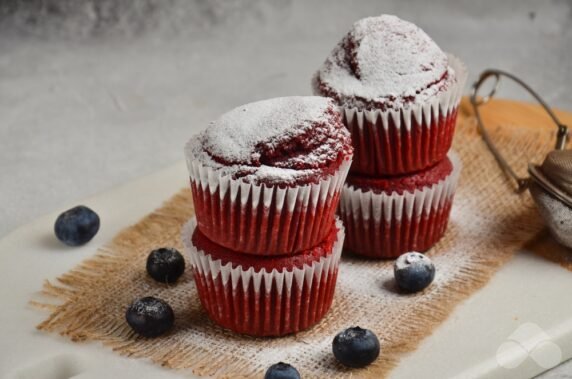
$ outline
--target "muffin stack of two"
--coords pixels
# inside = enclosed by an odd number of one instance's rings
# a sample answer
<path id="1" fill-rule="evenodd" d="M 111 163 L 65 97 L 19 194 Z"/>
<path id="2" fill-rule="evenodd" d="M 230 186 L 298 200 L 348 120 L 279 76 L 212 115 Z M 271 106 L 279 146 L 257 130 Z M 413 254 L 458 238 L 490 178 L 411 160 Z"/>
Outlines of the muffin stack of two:
<path id="1" fill-rule="evenodd" d="M 335 215 L 343 185 L 350 167 L 353 150 L 350 137 L 333 102 L 323 97 L 288 97 L 262 101 L 241 106 L 223 115 L 186 145 L 186 154 L 196 215 L 183 229 L 183 240 L 190 259 L 200 300 L 210 318 L 220 325 L 236 332 L 256 336 L 279 336 L 303 330 L 318 322 L 330 308 L 333 298 L 345 229 Z"/>
<path id="2" fill-rule="evenodd" d="M 359 20 L 336 47 L 315 76 L 313 81 L 314 93 L 334 99 L 342 112 L 345 125 L 351 133 L 355 150 L 354 161 L 346 184 L 343 189 L 339 212 L 346 228 L 346 249 L 360 255 L 377 258 L 394 258 L 407 251 L 426 251 L 441 238 L 445 231 L 461 166 L 458 157 L 450 150 L 452 142 L 458 107 L 467 75 L 466 68 L 459 59 L 442 51 L 429 36 L 416 26 L 393 16 L 384 15 Z"/>

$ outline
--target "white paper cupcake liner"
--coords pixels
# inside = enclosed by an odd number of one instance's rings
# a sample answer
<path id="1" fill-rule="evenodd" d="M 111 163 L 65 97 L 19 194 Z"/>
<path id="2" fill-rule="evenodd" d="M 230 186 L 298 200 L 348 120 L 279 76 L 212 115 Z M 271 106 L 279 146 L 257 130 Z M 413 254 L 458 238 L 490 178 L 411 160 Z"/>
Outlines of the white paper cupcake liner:
<path id="1" fill-rule="evenodd" d="M 313 325 L 321 319 L 329 309 L 331 305 L 344 238 L 344 228 L 340 220 L 336 218 L 337 238 L 330 254 L 300 268 L 286 269 L 273 269 L 269 272 L 264 269 L 244 268 L 240 265 L 233 266 L 231 262 L 222 265 L 221 260 L 213 259 L 211 255 L 194 247 L 191 238 L 196 226 L 196 221 L 193 217 L 183 228 L 182 235 L 185 250 L 190 260 L 201 302 L 211 318 L 222 326 L 238 332 L 257 336 L 282 335 L 297 332 Z M 240 253 L 237 253 L 237 260 L 240 261 Z"/>
<path id="2" fill-rule="evenodd" d="M 270 186 L 263 184 L 246 183 L 240 179 L 234 179 L 229 175 L 221 175 L 220 171 L 204 165 L 191 156 L 187 156 L 187 161 L 199 228 L 212 241 L 231 249 L 251 254 L 268 255 L 278 255 L 291 254 L 313 247 L 322 240 L 328 230 L 327 226 L 332 223 L 342 187 L 351 164 L 351 158 L 345 159 L 335 173 L 326 177 L 315 183 L 281 188 L 277 185 Z"/>
<path id="3" fill-rule="evenodd" d="M 356 117 L 358 126 L 362 128 L 366 120 L 373 124 L 379 119 L 382 121 L 380 125 L 386 129 L 391 126 L 399 130 L 403 130 L 410 131 L 414 121 L 420 125 L 428 119 L 427 126 L 430 127 L 436 123 L 440 116 L 445 116 L 453 112 L 458 106 L 460 102 L 468 75 L 468 71 L 464 63 L 458 58 L 452 54 L 448 54 L 450 65 L 455 72 L 456 80 L 448 88 L 424 103 L 413 103 L 399 109 L 385 109 L 365 110 L 349 107 L 342 107 L 341 110 L 347 120 L 352 120 Z"/>
<path id="4" fill-rule="evenodd" d="M 449 152 L 449 158 L 453 165 L 453 171 L 444 179 L 433 185 L 418 189 L 412 192 L 375 193 L 370 190 L 365 191 L 360 188 L 346 184 L 343 189 L 339 209 L 339 213 L 346 227 L 346 248 L 354 253 L 373 257 L 386 258 L 391 258 L 412 250 L 425 250 L 435 243 L 445 231 L 451 206 L 462 166 L 459 158 L 455 152 Z"/>
<path id="5" fill-rule="evenodd" d="M 355 149 L 353 165 L 350 172 L 373 176 L 400 175 L 422 170 L 443 159 L 450 148 L 453 138 L 458 108 L 468 75 L 466 67 L 457 57 L 448 54 L 450 65 L 455 71 L 456 79 L 448 88 L 422 103 L 410 103 L 397 109 L 376 109 L 370 110 L 341 106 L 340 111 L 346 126 L 350 131 Z"/>

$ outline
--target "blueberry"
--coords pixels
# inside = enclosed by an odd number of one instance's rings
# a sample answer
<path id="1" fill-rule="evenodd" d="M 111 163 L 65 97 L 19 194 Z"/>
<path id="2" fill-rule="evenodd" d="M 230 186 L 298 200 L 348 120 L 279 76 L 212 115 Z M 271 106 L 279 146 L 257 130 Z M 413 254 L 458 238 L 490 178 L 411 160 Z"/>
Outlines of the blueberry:
<path id="1" fill-rule="evenodd" d="M 133 302 L 126 311 L 126 321 L 135 332 L 145 337 L 155 337 L 165 333 L 174 325 L 174 313 L 169 304 L 162 300 L 152 297 L 144 297 Z"/>
<path id="2" fill-rule="evenodd" d="M 397 285 L 403 290 L 407 292 L 417 292 L 423 290 L 431 284 L 435 276 L 435 267 L 431 260 L 423 254 L 416 252 L 410 252 L 401 255 L 396 261 L 394 265 L 394 274 Z"/>
<path id="3" fill-rule="evenodd" d="M 77 206 L 60 214 L 56 220 L 54 227 L 56 237 L 65 244 L 71 246 L 80 246 L 90 241 L 98 232 L 100 225 L 100 221 L 99 217 L 94 211 L 87 207 L 83 206 Z"/>
<path id="4" fill-rule="evenodd" d="M 353 368 L 361 368 L 367 366 L 378 358 L 380 351 L 380 346 L 378 338 L 374 333 L 367 329 L 363 329 L 359 327 L 351 327 L 341 332 L 335 336 L 332 345 L 333 353 L 336 359 L 345 366 Z"/>
<path id="5" fill-rule="evenodd" d="M 157 281 L 167 283 L 174 283 L 183 273 L 185 269 L 185 262 L 183 257 L 180 252 L 172 248 L 160 248 L 152 251 L 148 256 L 146 266 L 147 271 L 150 276 Z"/>
<path id="6" fill-rule="evenodd" d="M 269 367 L 265 374 L 264 379 L 300 379 L 301 377 L 297 369 L 289 364 L 280 362 Z"/>

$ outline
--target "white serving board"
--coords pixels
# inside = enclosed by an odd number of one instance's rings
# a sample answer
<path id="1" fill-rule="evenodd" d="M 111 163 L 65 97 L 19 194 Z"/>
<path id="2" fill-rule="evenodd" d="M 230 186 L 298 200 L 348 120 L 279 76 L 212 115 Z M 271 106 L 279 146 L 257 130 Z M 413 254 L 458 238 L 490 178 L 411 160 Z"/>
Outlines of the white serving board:
<path id="1" fill-rule="evenodd" d="M 44 280 L 55 278 L 91 255 L 97 247 L 109 240 L 121 229 L 135 222 L 154 209 L 188 183 L 184 162 L 86 200 L 65 204 L 55 212 L 18 229 L 0 241 L 0 378 L 12 379 L 113 378 L 179 378 L 190 374 L 160 368 L 146 361 L 121 357 L 99 343 L 74 343 L 57 335 L 38 332 L 34 327 L 49 314 L 28 305 L 29 299 L 37 299 Z M 447 320 L 411 354 L 407 355 L 392 373 L 391 378 L 522 378 L 537 375 L 553 365 L 572 356 L 572 301 L 568 298 L 572 287 L 572 273 L 555 264 L 523 251 L 500 270 L 486 286 L 456 308 Z M 53 222 L 61 211 L 78 204 L 84 204 L 98 211 L 102 221 L 100 232 L 88 245 L 78 248 L 66 248 L 53 237 Z M 512 361 L 514 368 L 503 368 L 498 362 L 499 347 L 504 353 L 500 360 L 507 367 Z"/>

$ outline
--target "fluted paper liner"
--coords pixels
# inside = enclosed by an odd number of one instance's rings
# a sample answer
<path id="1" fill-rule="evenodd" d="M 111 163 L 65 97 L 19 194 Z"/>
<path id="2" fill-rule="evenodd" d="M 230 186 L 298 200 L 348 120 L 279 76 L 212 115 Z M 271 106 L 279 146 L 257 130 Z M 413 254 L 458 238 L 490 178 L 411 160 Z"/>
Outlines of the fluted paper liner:
<path id="1" fill-rule="evenodd" d="M 341 110 L 344 122 L 352 134 L 352 139 L 355 150 L 351 172 L 373 176 L 397 175 L 410 173 L 424 169 L 443 159 L 450 149 L 454 133 L 458 109 L 468 74 L 466 67 L 457 57 L 449 54 L 450 66 L 455 70 L 456 80 L 446 89 L 422 103 L 410 103 L 398 109 L 383 109 L 366 110 L 341 106 Z"/>
<path id="2" fill-rule="evenodd" d="M 182 239 L 194 273 L 195 280 L 201 302 L 212 320 L 224 327 L 240 333 L 258 336 L 276 336 L 298 332 L 315 324 L 324 316 L 331 306 L 344 237 L 344 228 L 340 220 L 336 219 L 335 226 L 338 230 L 336 240 L 330 253 L 311 264 L 305 264 L 302 268 L 294 267 L 290 270 L 273 268 L 269 273 L 265 268 L 255 272 L 254 267 L 244 268 L 240 265 L 233 267 L 232 261 L 222 265 L 221 259 L 213 259 L 211 255 L 195 247 L 192 243 L 192 235 L 197 224 L 194 217 L 183 228 Z M 237 252 L 237 261 L 241 258 Z"/>
<path id="3" fill-rule="evenodd" d="M 341 190 L 351 164 L 351 157 L 345 157 L 337 171 L 315 183 L 281 188 L 277 185 L 247 183 L 240 179 L 234 179 L 229 175 L 221 175 L 220 171 L 204 165 L 187 152 L 187 162 L 195 204 L 198 227 L 211 241 L 233 250 L 257 255 L 283 255 L 305 250 L 318 244 L 324 237 L 333 221 Z"/>
<path id="4" fill-rule="evenodd" d="M 347 229 L 345 248 L 357 254 L 371 257 L 384 258 L 393 258 L 409 251 L 425 251 L 438 241 L 445 232 L 454 195 L 461 169 L 461 163 L 456 153 L 450 151 L 449 158 L 453 165 L 453 170 L 448 176 L 437 183 L 411 192 L 405 191 L 401 194 L 394 192 L 390 194 L 383 192 L 378 194 L 370 190 L 366 191 L 354 186 L 345 184 L 342 193 L 340 205 L 340 215 Z"/>

